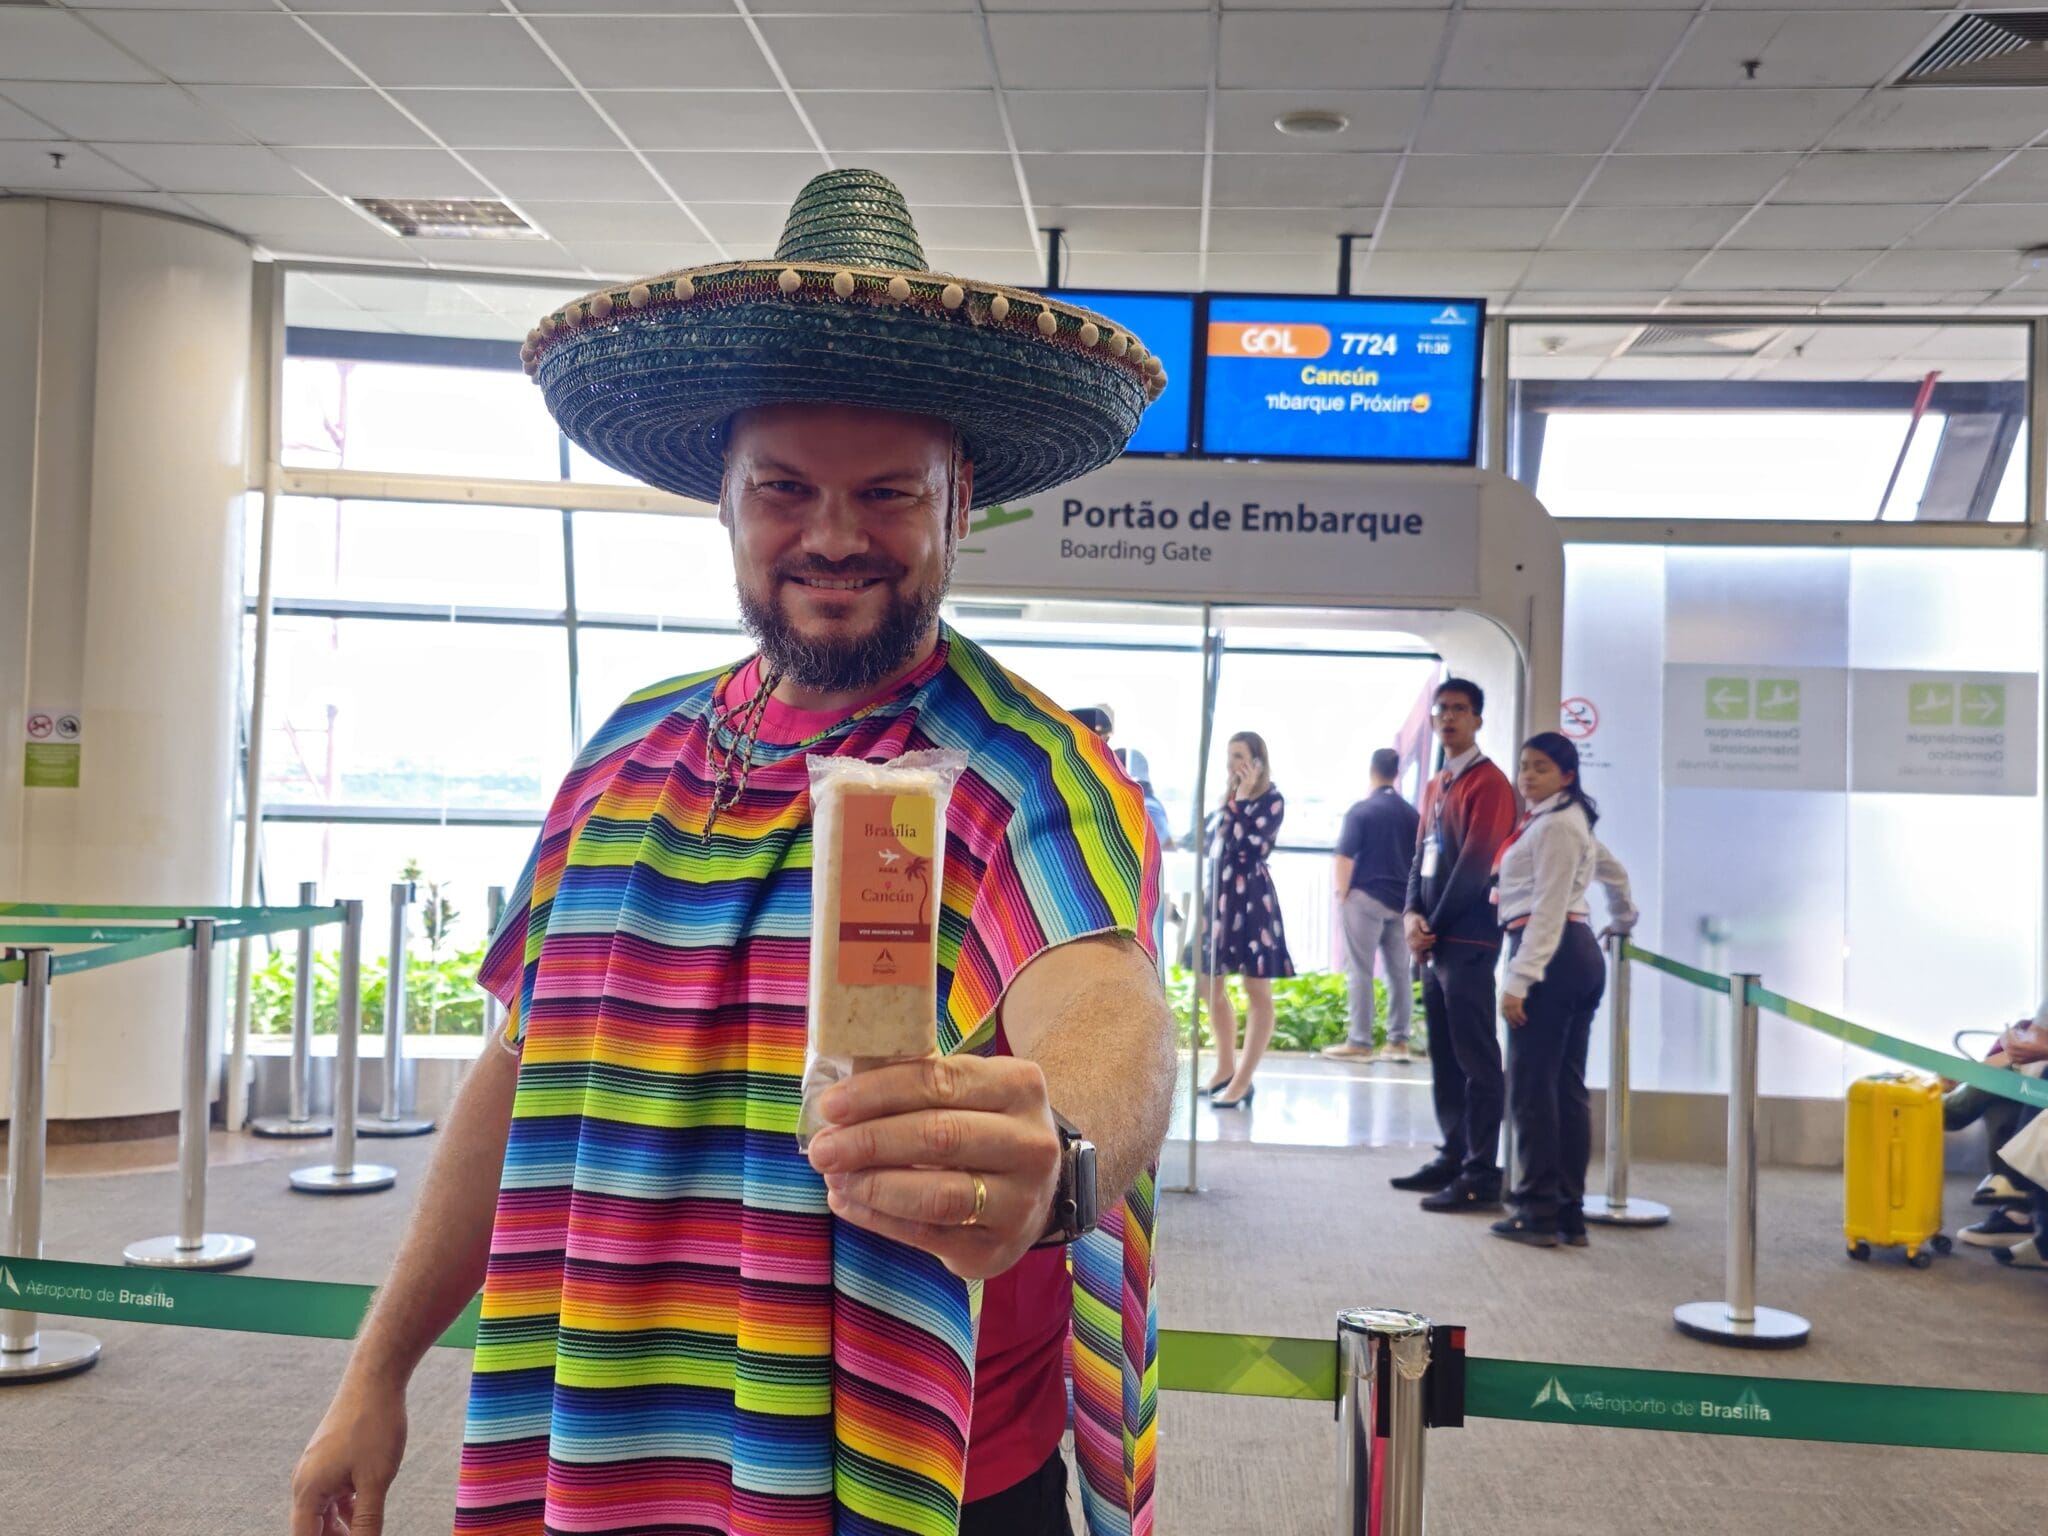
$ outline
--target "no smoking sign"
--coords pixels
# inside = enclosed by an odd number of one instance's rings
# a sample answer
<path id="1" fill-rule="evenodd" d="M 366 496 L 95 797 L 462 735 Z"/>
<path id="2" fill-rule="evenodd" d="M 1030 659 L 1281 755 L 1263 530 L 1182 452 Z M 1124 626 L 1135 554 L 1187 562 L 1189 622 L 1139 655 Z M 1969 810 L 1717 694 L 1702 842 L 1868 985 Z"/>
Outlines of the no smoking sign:
<path id="1" fill-rule="evenodd" d="M 1573 697 L 1563 701 L 1561 708 L 1561 729 L 1564 735 L 1575 740 L 1585 740 L 1591 738 L 1597 731 L 1600 719 L 1599 711 L 1591 700 L 1583 697 Z"/>

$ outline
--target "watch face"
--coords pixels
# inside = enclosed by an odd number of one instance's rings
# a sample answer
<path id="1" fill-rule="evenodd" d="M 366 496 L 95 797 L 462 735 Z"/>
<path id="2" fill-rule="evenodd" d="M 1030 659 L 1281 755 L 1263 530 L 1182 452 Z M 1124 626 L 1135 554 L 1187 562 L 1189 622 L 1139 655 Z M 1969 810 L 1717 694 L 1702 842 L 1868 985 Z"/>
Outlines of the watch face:
<path id="1" fill-rule="evenodd" d="M 1071 1192 L 1074 1208 L 1073 1230 L 1075 1236 L 1094 1230 L 1099 1220 L 1096 1177 L 1096 1147 L 1084 1140 L 1074 1145 L 1073 1176 Z"/>

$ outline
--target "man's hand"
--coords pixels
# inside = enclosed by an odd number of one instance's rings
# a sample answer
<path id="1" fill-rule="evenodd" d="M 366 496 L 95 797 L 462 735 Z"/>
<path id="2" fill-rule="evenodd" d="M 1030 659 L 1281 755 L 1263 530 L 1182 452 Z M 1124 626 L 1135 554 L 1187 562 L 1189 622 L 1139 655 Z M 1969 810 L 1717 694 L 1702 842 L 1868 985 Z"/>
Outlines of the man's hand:
<path id="1" fill-rule="evenodd" d="M 929 1252 L 961 1278 L 989 1278 L 1004 1273 L 1045 1234 L 1057 1188 L 1061 1149 L 1040 1067 L 1021 1058 L 958 1055 L 901 1063 L 857 1074 L 826 1093 L 820 1107 L 828 1127 L 809 1143 L 809 1160 L 826 1179 L 830 1208 L 842 1220 Z"/>
<path id="2" fill-rule="evenodd" d="M 1405 915 L 1404 930 L 1407 943 L 1413 957 L 1420 959 L 1428 953 L 1435 943 L 1435 937 L 1425 917 L 1419 913 L 1412 912 Z"/>
<path id="3" fill-rule="evenodd" d="M 1511 1026 L 1517 1028 L 1524 1026 L 1527 1021 L 1526 1001 L 1524 997 L 1510 993 L 1504 993 L 1501 1000 L 1501 1013 Z"/>
<path id="4" fill-rule="evenodd" d="M 378 1388 L 345 1381 L 295 1468 L 292 1480 L 291 1536 L 381 1536 L 385 1529 L 385 1498 L 402 1462 L 408 1432 L 403 1388 Z"/>
<path id="5" fill-rule="evenodd" d="M 2012 1065 L 2023 1066 L 2048 1060 L 2048 1036 L 2029 1025 L 2009 1031 L 2005 1046 L 2005 1054 Z"/>

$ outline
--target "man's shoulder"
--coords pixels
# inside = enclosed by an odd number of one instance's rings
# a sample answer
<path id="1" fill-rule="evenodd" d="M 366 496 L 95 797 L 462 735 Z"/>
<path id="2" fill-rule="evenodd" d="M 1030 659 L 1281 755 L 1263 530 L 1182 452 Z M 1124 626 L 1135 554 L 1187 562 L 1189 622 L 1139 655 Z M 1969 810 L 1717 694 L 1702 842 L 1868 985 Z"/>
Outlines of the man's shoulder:
<path id="1" fill-rule="evenodd" d="M 695 714 L 706 710 L 717 682 L 730 668 L 721 667 L 679 676 L 636 690 L 620 703 L 582 745 L 563 784 L 559 800 L 583 800 L 613 778 L 619 769 L 664 722 L 680 712 Z"/>

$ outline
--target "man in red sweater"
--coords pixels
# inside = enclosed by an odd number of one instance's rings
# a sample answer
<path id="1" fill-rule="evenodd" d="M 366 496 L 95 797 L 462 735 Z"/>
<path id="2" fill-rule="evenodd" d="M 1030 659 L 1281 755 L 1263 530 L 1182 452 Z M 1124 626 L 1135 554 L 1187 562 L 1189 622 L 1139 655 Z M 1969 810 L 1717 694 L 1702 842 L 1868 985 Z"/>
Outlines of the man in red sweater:
<path id="1" fill-rule="evenodd" d="M 1503 1065 L 1495 1027 L 1495 973 L 1502 938 L 1490 894 L 1497 853 L 1516 827 L 1517 801 L 1508 777 L 1481 752 L 1475 737 L 1483 724 L 1484 692 L 1472 681 L 1450 677 L 1437 687 L 1432 713 L 1443 752 L 1442 767 L 1426 787 L 1420 809 L 1417 850 L 1408 883 L 1405 924 L 1409 946 L 1422 968 L 1435 1108 L 1443 1140 L 1438 1156 L 1415 1173 L 1391 1180 L 1398 1189 L 1424 1192 L 1423 1209 L 1444 1212 L 1493 1210 L 1502 1203 L 1498 1147 L 1504 1100 Z"/>

